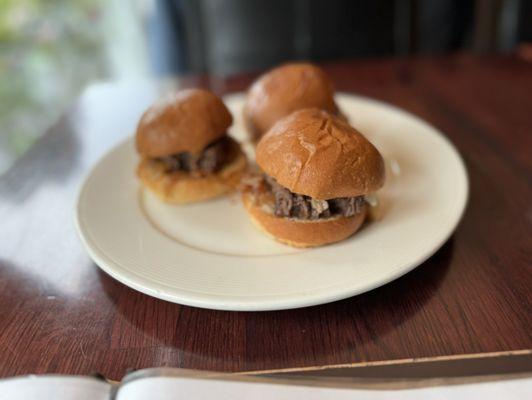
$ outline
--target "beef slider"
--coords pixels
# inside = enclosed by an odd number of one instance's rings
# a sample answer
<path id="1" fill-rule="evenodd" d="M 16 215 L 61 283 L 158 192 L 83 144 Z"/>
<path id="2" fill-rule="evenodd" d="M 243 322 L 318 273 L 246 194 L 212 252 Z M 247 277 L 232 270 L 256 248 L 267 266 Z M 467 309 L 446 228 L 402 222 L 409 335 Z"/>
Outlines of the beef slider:
<path id="1" fill-rule="evenodd" d="M 232 122 L 232 116 L 220 98 L 209 91 L 200 89 L 189 89 L 174 93 L 156 102 L 141 116 L 136 133 L 136 147 L 140 157 L 137 173 L 142 185 L 164 201 L 176 204 L 192 203 L 206 200 L 223 195 L 235 189 L 246 169 L 247 161 L 237 142 L 227 136 L 227 131 Z"/>
<path id="2" fill-rule="evenodd" d="M 317 66 L 310 63 L 298 62 L 285 64 L 268 71 L 257 79 L 251 86 L 247 94 L 243 114 L 248 133 L 252 142 L 256 143 L 277 121 L 297 110 L 312 107 L 319 108 L 334 114 L 340 112 L 334 100 L 333 86 L 326 73 Z"/>
<path id="3" fill-rule="evenodd" d="M 279 241 L 297 247 L 311 247 L 340 241 L 355 233 L 363 223 L 367 213 L 367 207 L 364 196 L 377 190 L 383 185 L 385 176 L 383 159 L 377 149 L 358 131 L 343 120 L 325 111 L 317 109 L 303 109 L 295 112 L 277 122 L 260 140 L 256 149 L 256 161 L 263 172 L 270 191 L 258 196 L 251 191 L 244 191 L 243 200 L 250 217 L 260 228 Z"/>

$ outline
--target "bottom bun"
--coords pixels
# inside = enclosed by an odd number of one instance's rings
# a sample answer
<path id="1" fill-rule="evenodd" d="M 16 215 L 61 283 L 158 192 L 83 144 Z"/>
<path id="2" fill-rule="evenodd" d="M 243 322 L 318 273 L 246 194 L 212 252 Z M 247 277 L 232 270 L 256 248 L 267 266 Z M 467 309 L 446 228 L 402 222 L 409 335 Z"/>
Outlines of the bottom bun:
<path id="1" fill-rule="evenodd" d="M 277 217 L 263 208 L 256 200 L 254 195 L 248 192 L 244 192 L 242 196 L 243 202 L 251 218 L 252 222 L 269 236 L 280 242 L 291 246 L 300 248 L 320 246 L 344 240 L 359 230 L 365 219 L 367 212 L 366 204 L 361 212 L 350 217 L 336 217 L 324 219 L 312 220 L 300 220 L 292 218 Z"/>
<path id="2" fill-rule="evenodd" d="M 190 173 L 182 171 L 170 172 L 166 172 L 163 165 L 148 158 L 144 158 L 140 163 L 137 170 L 137 174 L 143 184 L 165 202 L 176 204 L 185 204 L 199 202 L 215 198 L 233 191 L 237 188 L 240 181 L 247 167 L 247 161 L 245 156 L 240 149 L 232 162 L 216 173 L 200 177 L 193 177 Z"/>

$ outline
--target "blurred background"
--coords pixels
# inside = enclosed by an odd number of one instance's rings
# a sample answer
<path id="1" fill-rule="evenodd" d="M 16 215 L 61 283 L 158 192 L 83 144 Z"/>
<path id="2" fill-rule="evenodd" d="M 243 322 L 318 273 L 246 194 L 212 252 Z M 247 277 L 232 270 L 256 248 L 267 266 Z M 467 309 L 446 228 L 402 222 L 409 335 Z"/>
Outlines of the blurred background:
<path id="1" fill-rule="evenodd" d="M 322 61 L 371 57 L 404 57 L 455 52 L 470 52 L 478 54 L 515 52 L 532 40 L 532 1 L 522 0 L 180 0 L 0 0 L 0 174 L 40 136 L 90 83 L 104 80 L 137 81 L 183 74 L 207 74 L 225 76 L 267 68 L 280 62 L 295 59 Z"/>

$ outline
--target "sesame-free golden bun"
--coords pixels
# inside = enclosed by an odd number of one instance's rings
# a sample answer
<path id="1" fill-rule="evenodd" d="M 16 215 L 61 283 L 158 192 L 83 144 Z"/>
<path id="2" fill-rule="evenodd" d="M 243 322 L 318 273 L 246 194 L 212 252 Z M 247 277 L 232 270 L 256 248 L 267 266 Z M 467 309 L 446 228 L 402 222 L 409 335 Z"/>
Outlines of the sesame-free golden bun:
<path id="1" fill-rule="evenodd" d="M 198 202 L 207 200 L 221 196 L 233 191 L 237 188 L 239 183 L 247 168 L 247 160 L 240 147 L 236 142 L 231 139 L 231 151 L 233 152 L 231 161 L 220 170 L 214 173 L 203 176 L 195 176 L 185 171 L 179 171 L 167 172 L 163 164 L 149 157 L 143 157 L 137 169 L 137 174 L 143 185 L 165 202 L 176 204 L 185 204 Z"/>
<path id="2" fill-rule="evenodd" d="M 143 156 L 155 158 L 167 156 L 182 152 L 199 153 L 209 144 L 226 134 L 227 129 L 233 122 L 232 116 L 220 98 L 209 91 L 201 89 L 188 89 L 171 94 L 152 105 L 142 116 L 139 122 L 136 133 L 136 144 L 138 152 Z"/>
<path id="3" fill-rule="evenodd" d="M 338 109 L 334 101 L 332 84 L 325 73 L 315 65 L 308 63 L 289 63 L 273 69 L 259 77 L 252 85 L 248 92 L 244 109 L 244 118 L 247 129 L 252 141 L 257 142 L 264 133 L 269 129 L 280 119 L 296 110 L 313 107 L 325 110 L 331 113 L 337 113 Z"/>
<path id="4" fill-rule="evenodd" d="M 331 218 L 312 220 L 302 220 L 291 218 L 276 217 L 273 213 L 268 211 L 263 205 L 260 198 L 255 196 L 250 192 L 243 192 L 242 199 L 245 207 L 253 223 L 262 231 L 274 239 L 282 243 L 295 247 L 305 248 L 306 247 L 314 247 L 329 244 L 343 240 L 354 234 L 362 225 L 365 219 L 367 211 L 367 205 L 364 203 L 362 211 L 350 217 L 335 216 Z"/>
<path id="5" fill-rule="evenodd" d="M 277 122 L 262 138 L 256 148 L 256 162 L 263 171 L 292 192 L 323 200 L 344 197 L 353 197 L 367 194 L 376 191 L 384 184 L 385 176 L 384 162 L 380 153 L 362 134 L 343 120 L 325 111 L 316 109 L 303 109 L 295 112 Z"/>

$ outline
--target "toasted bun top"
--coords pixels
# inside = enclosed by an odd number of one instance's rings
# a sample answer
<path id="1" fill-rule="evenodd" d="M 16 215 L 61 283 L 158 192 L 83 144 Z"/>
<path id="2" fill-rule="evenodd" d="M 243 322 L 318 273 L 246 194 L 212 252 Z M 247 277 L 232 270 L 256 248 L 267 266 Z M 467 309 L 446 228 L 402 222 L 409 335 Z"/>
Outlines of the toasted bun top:
<path id="1" fill-rule="evenodd" d="M 256 147 L 256 161 L 265 173 L 276 179 L 278 183 L 284 186 L 293 192 L 324 200 L 340 197 L 352 197 L 366 194 L 377 190 L 383 185 L 385 177 L 384 162 L 379 152 L 361 133 L 344 121 L 324 111 L 316 109 L 303 109 L 295 112 L 276 123 L 262 138 Z"/>
<path id="2" fill-rule="evenodd" d="M 190 89 L 180 91 L 160 100 L 154 104 L 144 113 L 139 122 L 136 133 L 136 143 L 138 152 L 149 157 L 162 157 L 182 152 L 199 153 L 210 143 L 224 135 L 227 129 L 232 123 L 232 117 L 222 100 L 209 91 L 200 89 Z"/>
<path id="3" fill-rule="evenodd" d="M 281 118 L 299 109 L 314 107 L 334 113 L 338 112 L 333 97 L 333 88 L 326 74 L 318 67 L 308 63 L 292 63 L 283 65 L 268 72 L 261 76 L 249 89 L 244 110 L 244 114 L 259 136 L 263 134 Z"/>

